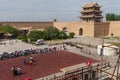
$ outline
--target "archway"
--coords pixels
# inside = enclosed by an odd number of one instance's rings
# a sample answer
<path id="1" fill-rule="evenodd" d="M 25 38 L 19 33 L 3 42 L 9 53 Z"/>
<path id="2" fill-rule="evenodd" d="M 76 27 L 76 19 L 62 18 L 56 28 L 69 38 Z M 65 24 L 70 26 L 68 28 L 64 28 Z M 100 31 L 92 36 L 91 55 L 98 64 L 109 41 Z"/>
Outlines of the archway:
<path id="1" fill-rule="evenodd" d="M 80 28 L 79 30 L 79 34 L 80 36 L 83 35 L 83 28 Z"/>

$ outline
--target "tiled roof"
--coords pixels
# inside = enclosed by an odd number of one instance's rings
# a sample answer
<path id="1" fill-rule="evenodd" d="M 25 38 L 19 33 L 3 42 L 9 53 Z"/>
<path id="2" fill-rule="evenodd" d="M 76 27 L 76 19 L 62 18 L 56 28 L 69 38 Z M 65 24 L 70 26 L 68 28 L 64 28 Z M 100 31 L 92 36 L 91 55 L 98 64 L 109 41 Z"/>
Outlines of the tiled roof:
<path id="1" fill-rule="evenodd" d="M 87 5 L 83 6 L 83 8 L 94 7 L 92 6 L 101 7 L 96 3 L 88 3 L 90 4 L 85 4 Z"/>
<path id="2" fill-rule="evenodd" d="M 104 16 L 100 16 L 90 15 L 82 15 L 84 16 L 80 16 L 80 18 L 88 18 L 97 17 L 102 18 Z"/>
<path id="3" fill-rule="evenodd" d="M 93 11 L 97 12 L 101 12 L 103 11 L 95 10 L 85 10 L 80 13 L 91 12 L 95 12 Z"/>

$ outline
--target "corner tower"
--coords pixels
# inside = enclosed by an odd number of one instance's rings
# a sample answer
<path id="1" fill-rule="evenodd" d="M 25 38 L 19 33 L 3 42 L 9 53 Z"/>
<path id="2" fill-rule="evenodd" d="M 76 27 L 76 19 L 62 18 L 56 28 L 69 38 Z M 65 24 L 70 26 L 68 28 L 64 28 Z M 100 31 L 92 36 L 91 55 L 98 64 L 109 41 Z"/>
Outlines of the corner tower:
<path id="1" fill-rule="evenodd" d="M 100 10 L 101 6 L 99 4 L 95 3 L 89 3 L 91 4 L 87 4 L 81 8 L 83 8 L 83 11 L 81 12 L 82 16 L 81 14 L 80 19 L 82 19 L 82 21 L 90 22 L 88 21 L 97 22 L 102 22 L 103 16 L 102 15 L 102 11 Z"/>

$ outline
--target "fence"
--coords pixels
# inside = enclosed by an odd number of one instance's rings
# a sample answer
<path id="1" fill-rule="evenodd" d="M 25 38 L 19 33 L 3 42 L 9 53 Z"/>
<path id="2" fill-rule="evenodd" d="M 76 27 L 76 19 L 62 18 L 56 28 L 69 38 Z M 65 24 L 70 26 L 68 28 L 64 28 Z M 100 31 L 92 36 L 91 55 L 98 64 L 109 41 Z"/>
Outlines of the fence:
<path id="1" fill-rule="evenodd" d="M 88 67 L 89 66 L 84 67 L 74 70 L 68 72 L 63 75 L 59 76 L 55 76 L 55 74 L 53 78 L 47 80 L 97 80 L 100 75 L 99 76 L 99 71 L 101 68 L 101 64 L 96 64 L 96 65 Z M 102 69 L 108 67 L 109 66 L 109 62 L 107 63 L 102 63 Z M 43 78 L 43 80 L 44 80 L 44 79 Z"/>

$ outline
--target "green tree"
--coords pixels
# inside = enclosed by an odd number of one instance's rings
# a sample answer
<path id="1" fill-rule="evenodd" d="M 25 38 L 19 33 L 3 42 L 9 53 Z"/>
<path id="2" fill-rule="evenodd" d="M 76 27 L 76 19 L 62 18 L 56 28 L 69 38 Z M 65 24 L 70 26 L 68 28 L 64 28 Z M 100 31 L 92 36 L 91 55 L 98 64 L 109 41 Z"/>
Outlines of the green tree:
<path id="1" fill-rule="evenodd" d="M 75 34 L 76 33 L 70 32 L 69 34 L 69 38 L 73 38 Z"/>
<path id="2" fill-rule="evenodd" d="M 67 34 L 63 31 L 59 31 L 57 38 L 60 39 L 67 39 Z"/>
<path id="3" fill-rule="evenodd" d="M 24 42 L 28 42 L 28 38 L 26 34 L 27 33 L 22 33 L 18 38 L 22 40 Z"/>
<path id="4" fill-rule="evenodd" d="M 112 13 L 107 13 L 106 16 L 106 20 L 109 21 L 119 21 L 120 19 L 120 15 L 119 15 Z"/>
<path id="5" fill-rule="evenodd" d="M 113 13 L 111 13 L 111 17 L 110 15 L 111 19 L 111 21 L 115 21 L 116 19 L 115 18 L 115 14 Z"/>
<path id="6" fill-rule="evenodd" d="M 39 39 L 43 38 L 43 32 L 42 31 L 32 30 L 34 31 L 30 31 L 29 35 L 30 41 L 35 41 Z"/>
<path id="7" fill-rule="evenodd" d="M 106 16 L 106 20 L 109 21 L 110 21 L 110 13 L 107 13 Z"/>
<path id="8" fill-rule="evenodd" d="M 43 30 L 43 37 L 45 40 L 49 40 L 56 39 L 59 32 L 60 31 L 56 28 L 52 26 L 45 28 L 45 30 Z"/>
<path id="9" fill-rule="evenodd" d="M 7 33 L 9 33 L 13 35 L 10 37 L 14 38 L 17 38 L 18 36 L 18 30 L 17 29 L 12 27 L 13 26 L 7 25 L 3 25 L 5 26 L 0 27 L 0 32 Z"/>

